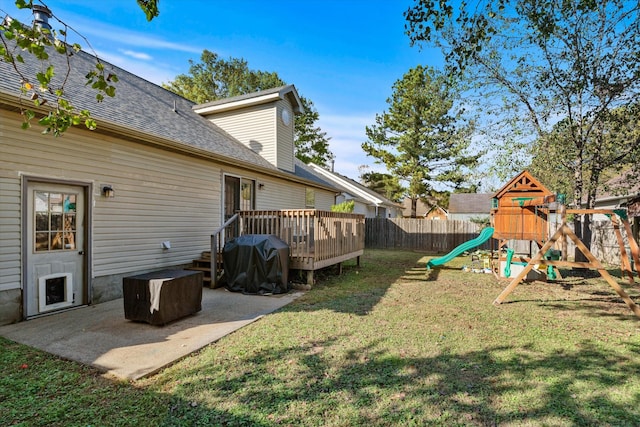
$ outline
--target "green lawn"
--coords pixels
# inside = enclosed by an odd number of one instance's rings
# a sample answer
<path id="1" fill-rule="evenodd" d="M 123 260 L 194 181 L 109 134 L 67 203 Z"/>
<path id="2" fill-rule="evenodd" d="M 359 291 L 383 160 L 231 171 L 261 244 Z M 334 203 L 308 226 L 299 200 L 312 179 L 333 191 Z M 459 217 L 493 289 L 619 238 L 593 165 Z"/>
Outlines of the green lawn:
<path id="1" fill-rule="evenodd" d="M 426 277 L 425 264 L 429 257 L 415 252 L 367 251 L 359 268 L 347 262 L 342 276 L 321 275 L 318 285 L 290 305 L 242 329 L 152 377 L 132 383 L 107 380 L 91 369 L 0 339 L 0 425 L 47 426 L 193 426 L 197 425 L 254 426 L 299 425 L 303 426 L 474 425 L 576 426 L 581 425 L 640 425 L 640 322 L 603 280 L 573 277 L 556 284 L 538 282 L 519 285 L 500 307 L 491 304 L 508 282 L 498 282 L 493 275 L 462 272 L 459 268 L 470 260 L 461 257 Z M 624 287 L 638 302 L 638 285 Z"/>

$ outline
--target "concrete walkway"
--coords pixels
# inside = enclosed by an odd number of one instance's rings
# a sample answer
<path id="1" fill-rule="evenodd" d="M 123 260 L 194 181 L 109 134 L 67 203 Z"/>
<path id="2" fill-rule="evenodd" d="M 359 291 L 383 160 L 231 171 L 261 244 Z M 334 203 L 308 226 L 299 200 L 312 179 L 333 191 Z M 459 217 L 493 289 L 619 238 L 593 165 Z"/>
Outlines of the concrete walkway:
<path id="1" fill-rule="evenodd" d="M 109 375 L 127 379 L 138 379 L 155 373 L 164 367 L 242 327 L 286 305 L 303 293 L 294 291 L 282 295 L 260 296 L 229 292 L 224 289 L 213 289 L 203 288 L 202 311 L 162 326 L 156 326 L 126 320 L 124 316 L 124 300 L 120 299 L 92 306 L 84 307 L 10 325 L 0 327 L 0 336 L 74 361 L 93 366 Z"/>

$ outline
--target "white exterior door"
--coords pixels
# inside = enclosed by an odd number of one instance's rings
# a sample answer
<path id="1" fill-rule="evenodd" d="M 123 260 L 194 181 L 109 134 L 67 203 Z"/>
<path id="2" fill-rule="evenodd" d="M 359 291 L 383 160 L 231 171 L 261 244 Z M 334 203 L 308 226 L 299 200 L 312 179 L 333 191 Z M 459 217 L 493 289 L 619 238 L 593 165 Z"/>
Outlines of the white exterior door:
<path id="1" fill-rule="evenodd" d="M 25 317 L 31 317 L 87 303 L 87 281 L 85 277 L 85 187 L 65 184 L 29 182 L 27 186 L 26 209 L 26 234 L 24 238 L 26 253 L 26 274 L 24 288 Z"/>

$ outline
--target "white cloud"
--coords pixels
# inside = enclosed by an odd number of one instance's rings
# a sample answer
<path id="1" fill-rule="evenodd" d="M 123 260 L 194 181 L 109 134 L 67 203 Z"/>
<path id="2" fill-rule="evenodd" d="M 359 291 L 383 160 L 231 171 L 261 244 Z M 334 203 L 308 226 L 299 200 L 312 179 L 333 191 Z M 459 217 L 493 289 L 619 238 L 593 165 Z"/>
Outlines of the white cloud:
<path id="1" fill-rule="evenodd" d="M 128 56 L 114 54 L 107 52 L 97 52 L 99 57 L 131 73 L 141 77 L 151 82 L 159 85 L 173 80 L 178 73 L 169 66 L 162 66 L 162 64 L 141 61 Z"/>
<path id="2" fill-rule="evenodd" d="M 382 166 L 374 164 L 374 159 L 366 155 L 360 146 L 366 140 L 365 127 L 374 123 L 375 114 L 367 115 L 325 114 L 320 114 L 319 125 L 324 132 L 330 137 L 329 146 L 335 156 L 334 171 L 357 181 L 360 174 L 359 167 L 363 165 L 369 166 L 371 170 L 383 172 L 385 170 Z"/>
<path id="3" fill-rule="evenodd" d="M 153 59 L 152 56 L 146 53 L 142 52 L 138 52 L 130 50 L 119 49 L 119 53 L 120 52 L 125 55 L 133 58 L 136 59 L 142 60 L 149 61 Z"/>
<path id="4" fill-rule="evenodd" d="M 100 39 L 108 41 L 114 41 L 123 44 L 140 48 L 169 50 L 200 54 L 203 49 L 199 47 L 184 43 L 177 43 L 149 36 L 138 32 L 104 24 L 97 21 L 84 21 L 75 26 L 78 32 L 89 39 Z"/>

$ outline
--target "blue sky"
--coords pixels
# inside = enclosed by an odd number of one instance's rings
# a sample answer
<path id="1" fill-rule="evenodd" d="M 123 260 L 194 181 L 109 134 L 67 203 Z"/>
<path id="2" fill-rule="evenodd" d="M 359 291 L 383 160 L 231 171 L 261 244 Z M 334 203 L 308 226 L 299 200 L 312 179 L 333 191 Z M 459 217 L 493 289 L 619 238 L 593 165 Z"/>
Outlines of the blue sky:
<path id="1" fill-rule="evenodd" d="M 320 116 L 319 124 L 331 139 L 330 148 L 335 155 L 335 170 L 357 180 L 359 174 L 358 167 L 366 164 L 377 170 L 383 170 L 362 152 L 361 143 L 366 140 L 365 127 L 374 123 L 375 114 L 387 109 L 386 99 L 391 95 L 393 83 L 411 68 L 419 64 L 440 67 L 442 62 L 439 52 L 410 46 L 408 37 L 404 33 L 404 12 L 413 4 L 413 0 L 228 0 L 194 1 L 160 0 L 160 16 L 148 23 L 135 0 L 88 1 L 84 0 L 44 0 L 54 14 L 85 37 L 101 58 L 158 84 L 172 80 L 176 75 L 188 72 L 188 59 L 198 61 L 204 48 L 217 53 L 224 58 L 244 58 L 252 69 L 275 72 L 288 83 L 294 84 L 300 94 L 312 100 Z M 0 10 L 22 20 L 31 21 L 29 11 L 17 11 L 13 0 L 0 0 Z"/>

